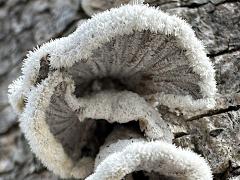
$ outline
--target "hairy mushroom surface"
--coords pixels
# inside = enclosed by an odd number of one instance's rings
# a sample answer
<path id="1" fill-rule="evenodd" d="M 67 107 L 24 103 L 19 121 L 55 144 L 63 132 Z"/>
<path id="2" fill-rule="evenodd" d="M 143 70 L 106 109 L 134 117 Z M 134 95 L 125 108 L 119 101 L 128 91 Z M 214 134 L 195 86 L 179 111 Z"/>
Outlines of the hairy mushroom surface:
<path id="1" fill-rule="evenodd" d="M 95 172 L 86 179 L 87 180 L 136 180 L 140 179 L 151 180 L 155 180 L 159 179 L 164 180 L 212 180 L 212 176 L 210 168 L 206 161 L 198 155 L 188 150 L 184 150 L 168 143 L 161 141 L 156 141 L 148 142 L 136 133 L 125 129 L 119 129 L 110 134 L 105 143 L 102 147 L 97 157 L 95 165 Z"/>
<path id="2" fill-rule="evenodd" d="M 212 64 L 206 56 L 203 45 L 196 37 L 190 26 L 182 20 L 174 16 L 170 16 L 155 8 L 144 5 L 126 5 L 99 14 L 84 23 L 74 32 L 70 35 L 47 43 L 29 54 L 23 65 L 23 75 L 10 86 L 9 99 L 11 104 L 20 115 L 20 125 L 33 151 L 40 160 L 51 170 L 62 177 L 69 177 L 84 178 L 92 172 L 95 159 L 99 150 L 109 133 L 117 126 L 133 126 L 147 138 L 171 142 L 172 134 L 169 128 L 152 104 L 162 104 L 171 108 L 177 108 L 183 111 L 191 111 L 214 107 L 214 97 L 216 90 L 216 86 Z"/>

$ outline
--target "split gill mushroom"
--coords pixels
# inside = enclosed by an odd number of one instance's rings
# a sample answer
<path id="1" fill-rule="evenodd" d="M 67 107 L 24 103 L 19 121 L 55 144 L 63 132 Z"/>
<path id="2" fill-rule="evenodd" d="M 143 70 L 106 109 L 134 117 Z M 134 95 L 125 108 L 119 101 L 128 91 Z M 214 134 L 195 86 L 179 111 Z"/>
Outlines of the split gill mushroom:
<path id="1" fill-rule="evenodd" d="M 175 147 L 174 145 L 159 140 L 148 142 L 138 134 L 128 129 L 119 129 L 112 132 L 106 140 L 105 144 L 101 148 L 95 162 L 95 171 L 93 174 L 86 178 L 86 180 L 97 180 L 101 179 L 108 180 L 137 180 L 135 179 L 154 180 L 208 180 L 212 179 L 211 171 L 204 159 L 198 155 L 190 151 Z"/>
<path id="2" fill-rule="evenodd" d="M 161 117 L 160 113 L 155 109 L 155 105 L 161 104 L 173 110 L 177 109 L 185 113 L 202 109 L 212 108 L 215 103 L 214 97 L 216 89 L 213 66 L 207 57 L 202 44 L 195 36 L 194 32 L 186 22 L 175 16 L 171 16 L 155 8 L 140 4 L 129 4 L 100 13 L 80 25 L 77 30 L 68 36 L 51 41 L 29 53 L 22 68 L 23 75 L 9 87 L 9 102 L 19 114 L 20 120 L 20 126 L 28 141 L 32 150 L 47 168 L 64 178 L 68 177 L 85 178 L 93 172 L 95 160 L 100 149 L 111 132 L 115 131 L 116 127 L 121 128 L 134 129 L 145 141 L 154 140 L 171 144 L 173 136 L 170 127 Z"/>

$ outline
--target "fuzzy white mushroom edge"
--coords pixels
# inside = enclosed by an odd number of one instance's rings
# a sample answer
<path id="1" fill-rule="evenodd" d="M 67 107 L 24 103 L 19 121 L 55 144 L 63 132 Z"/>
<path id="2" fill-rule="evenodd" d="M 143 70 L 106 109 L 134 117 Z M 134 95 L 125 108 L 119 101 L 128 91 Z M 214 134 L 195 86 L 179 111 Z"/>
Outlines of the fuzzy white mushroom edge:
<path id="1" fill-rule="evenodd" d="M 156 100 L 158 104 L 166 105 L 170 108 L 178 108 L 184 111 L 198 110 L 203 109 L 209 109 L 215 106 L 215 96 L 217 89 L 216 90 L 215 72 L 212 63 L 206 55 L 203 44 L 196 37 L 193 30 L 191 28 L 185 21 L 175 16 L 170 16 L 156 8 L 145 5 L 126 5 L 119 8 L 115 8 L 97 15 L 85 22 L 73 33 L 67 37 L 64 37 L 45 44 L 31 52 L 29 52 L 27 59 L 24 60 L 24 64 L 22 70 L 23 74 L 21 78 L 21 85 L 20 92 L 17 87 L 20 82 L 13 83 L 9 91 L 9 99 L 11 104 L 15 106 L 16 102 L 22 99 L 26 96 L 36 80 L 40 67 L 40 59 L 48 54 L 51 54 L 49 58 L 51 68 L 71 67 L 74 63 L 88 58 L 92 55 L 92 51 L 105 43 L 110 41 L 110 39 L 118 35 L 124 35 L 131 34 L 135 29 L 140 31 L 149 29 L 152 32 L 162 33 L 166 35 L 172 35 L 176 37 L 183 48 L 187 49 L 190 62 L 189 62 L 195 72 L 200 75 L 202 79 L 199 83 L 203 95 L 203 99 L 193 100 L 191 96 L 178 96 L 170 94 L 166 94 L 162 93 L 157 95 Z M 21 108 L 17 110 L 21 112 Z"/>

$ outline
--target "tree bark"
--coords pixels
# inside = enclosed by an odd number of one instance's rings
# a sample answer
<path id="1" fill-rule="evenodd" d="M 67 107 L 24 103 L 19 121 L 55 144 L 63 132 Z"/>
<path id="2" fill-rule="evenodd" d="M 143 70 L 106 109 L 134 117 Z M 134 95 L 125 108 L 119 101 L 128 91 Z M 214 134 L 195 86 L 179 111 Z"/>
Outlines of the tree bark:
<path id="1" fill-rule="evenodd" d="M 215 65 L 218 90 L 217 105 L 214 109 L 188 116 L 184 116 L 175 112 L 170 113 L 166 107 L 159 107 L 159 111 L 163 114 L 163 119 L 171 123 L 174 128 L 174 144 L 191 149 L 206 158 L 210 164 L 216 180 L 223 180 L 234 177 L 240 176 L 240 4 L 239 0 L 148 0 L 147 2 L 153 6 L 157 6 L 161 9 L 172 14 L 176 14 L 184 19 L 191 24 L 196 33 L 197 37 L 202 40 L 206 47 L 207 53 L 211 60 Z M 18 126 L 17 116 L 13 112 L 8 102 L 7 95 L 7 88 L 10 83 L 20 75 L 20 68 L 22 64 L 22 60 L 30 49 L 51 39 L 67 35 L 77 27 L 80 20 L 88 18 L 82 9 L 80 0 L 73 0 L 69 1 L 63 0 L 37 0 L 33 1 L 27 0 L 0 0 L 0 180 L 5 180 L 16 179 L 20 180 L 45 179 L 54 180 L 59 178 L 47 170 L 35 157 L 32 153 Z"/>

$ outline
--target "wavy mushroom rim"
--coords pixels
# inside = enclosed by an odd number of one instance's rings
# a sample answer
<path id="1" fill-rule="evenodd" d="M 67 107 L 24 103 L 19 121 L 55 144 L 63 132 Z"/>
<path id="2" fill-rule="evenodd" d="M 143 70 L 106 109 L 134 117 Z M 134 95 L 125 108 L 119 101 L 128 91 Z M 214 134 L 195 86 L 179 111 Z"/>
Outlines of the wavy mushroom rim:
<path id="1" fill-rule="evenodd" d="M 216 82 L 214 78 L 214 71 L 213 66 L 205 54 L 203 45 L 196 37 L 190 26 L 183 20 L 175 16 L 170 16 L 155 8 L 144 5 L 126 5 L 119 8 L 115 8 L 97 15 L 85 22 L 73 33 L 67 37 L 64 37 L 45 44 L 33 52 L 29 52 L 28 58 L 24 60 L 24 64 L 22 69 L 23 75 L 22 77 L 24 86 L 19 93 L 18 97 L 22 97 L 26 96 L 30 89 L 36 81 L 40 67 L 40 59 L 48 54 L 51 68 L 69 67 L 78 61 L 85 59 L 91 56 L 92 51 L 111 39 L 112 38 L 118 35 L 126 35 L 131 33 L 135 30 L 139 31 L 148 30 L 152 32 L 162 33 L 166 35 L 172 35 L 176 37 L 183 48 L 187 50 L 188 59 L 192 66 L 194 71 L 201 76 L 202 80 L 199 85 L 203 94 L 203 99 L 194 100 L 189 96 L 179 96 L 168 94 L 160 94 L 155 100 L 160 104 L 165 105 L 171 108 L 180 108 L 187 111 L 191 110 L 208 109 L 214 107 L 215 103 L 214 96 L 216 92 Z M 16 102 L 18 100 L 12 100 L 12 102 Z M 9 96 L 11 99 L 11 92 Z"/>
<path id="2" fill-rule="evenodd" d="M 68 156 L 64 151 L 63 147 L 62 147 L 61 143 L 57 142 L 55 138 L 51 133 L 49 128 L 45 120 L 45 112 L 44 112 L 48 105 L 50 101 L 51 96 L 53 95 L 54 89 L 63 79 L 60 73 L 56 73 L 44 80 L 42 84 L 32 89 L 29 95 L 27 104 L 26 102 L 26 107 L 21 115 L 19 120 L 20 122 L 20 126 L 29 144 L 32 151 L 42 162 L 48 169 L 59 175 L 63 178 L 71 177 L 74 176 L 73 172 L 74 168 L 72 160 Z M 93 166 L 93 159 L 92 164 Z"/>
<path id="3" fill-rule="evenodd" d="M 24 88 L 23 84 L 23 77 L 21 76 L 18 78 L 9 85 L 8 90 L 8 98 L 11 105 L 14 111 L 18 114 L 19 114 L 23 111 L 25 104 L 25 97 L 22 93 Z"/>
<path id="4" fill-rule="evenodd" d="M 175 178 L 183 178 L 187 180 L 212 180 L 212 175 L 211 170 L 207 162 L 201 157 L 193 152 L 179 148 L 171 144 L 162 141 L 158 141 L 146 142 L 143 140 L 136 139 L 136 141 L 127 146 L 122 147 L 122 151 L 114 152 L 107 157 L 101 162 L 97 166 L 93 174 L 86 178 L 86 180 L 120 180 L 132 173 L 136 171 L 145 171 L 149 173 L 154 172 L 159 173 L 165 176 Z M 126 140 L 123 140 L 123 144 L 126 144 Z M 116 144 L 122 143 L 119 140 Z"/>
<path id="5" fill-rule="evenodd" d="M 56 71 L 38 85 L 32 89 L 27 98 L 26 107 L 23 112 L 20 116 L 20 126 L 30 146 L 32 151 L 41 161 L 48 169 L 52 171 L 56 174 L 63 178 L 68 178 L 72 177 L 79 178 L 84 178 L 89 175 L 93 171 L 94 161 L 95 161 L 93 157 L 85 156 L 81 157 L 78 161 L 73 161 L 69 155 L 66 152 L 63 146 L 56 137 L 52 134 L 50 126 L 47 122 L 46 110 L 50 103 L 51 98 L 55 91 L 55 89 L 59 84 L 63 82 L 67 82 L 68 86 L 66 87 L 74 88 L 74 84 L 70 77 L 64 76 L 60 71 Z M 144 131 L 147 139 L 150 135 L 149 139 L 162 139 L 163 133 L 160 133 L 158 129 L 154 126 L 154 122 L 149 123 L 152 126 L 148 126 L 147 119 L 142 123 L 142 127 L 138 130 Z M 166 139 L 172 139 L 172 135 Z M 129 123 L 134 120 L 128 119 Z M 120 124 L 122 122 L 117 122 Z"/>

